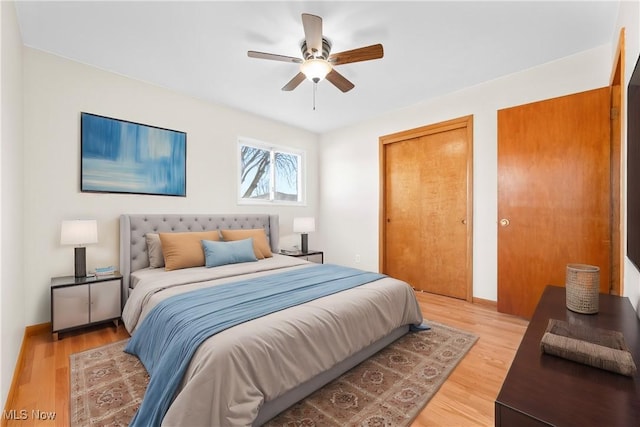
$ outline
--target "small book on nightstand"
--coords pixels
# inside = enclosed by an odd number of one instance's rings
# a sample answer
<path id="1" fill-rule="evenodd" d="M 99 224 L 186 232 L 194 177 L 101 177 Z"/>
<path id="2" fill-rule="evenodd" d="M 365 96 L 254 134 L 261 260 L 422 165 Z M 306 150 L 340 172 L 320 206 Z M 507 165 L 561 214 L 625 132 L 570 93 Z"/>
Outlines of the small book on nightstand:
<path id="1" fill-rule="evenodd" d="M 114 266 L 109 266 L 107 267 L 97 267 L 95 270 L 95 276 L 98 277 L 107 276 L 115 274 L 116 270 Z"/>
<path id="2" fill-rule="evenodd" d="M 281 254 L 288 255 L 301 255 L 302 253 L 302 251 L 295 249 L 281 249 L 280 252 Z"/>

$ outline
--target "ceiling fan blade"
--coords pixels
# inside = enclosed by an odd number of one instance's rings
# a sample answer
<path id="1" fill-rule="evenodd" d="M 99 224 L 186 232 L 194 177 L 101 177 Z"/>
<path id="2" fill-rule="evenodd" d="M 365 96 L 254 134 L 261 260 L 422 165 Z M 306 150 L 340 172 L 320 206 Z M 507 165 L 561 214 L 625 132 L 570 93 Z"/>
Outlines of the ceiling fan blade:
<path id="1" fill-rule="evenodd" d="M 290 80 L 282 89 L 284 91 L 291 91 L 294 89 L 307 78 L 306 77 L 302 72 L 300 72 Z"/>
<path id="2" fill-rule="evenodd" d="M 302 19 L 305 35 L 307 49 L 314 57 L 322 55 L 322 18 L 313 14 L 302 13 Z"/>
<path id="3" fill-rule="evenodd" d="M 343 92 L 347 92 L 354 88 L 354 84 L 347 79 L 342 75 L 334 69 L 328 74 L 327 73 L 326 79 Z"/>
<path id="4" fill-rule="evenodd" d="M 273 60 L 285 62 L 296 63 L 302 63 L 303 61 L 302 59 L 288 56 L 260 52 L 252 51 L 248 51 L 248 56 L 253 58 Z"/>
<path id="5" fill-rule="evenodd" d="M 328 61 L 334 65 L 338 65 L 382 58 L 384 53 L 382 43 L 369 46 L 333 54 L 329 55 Z"/>

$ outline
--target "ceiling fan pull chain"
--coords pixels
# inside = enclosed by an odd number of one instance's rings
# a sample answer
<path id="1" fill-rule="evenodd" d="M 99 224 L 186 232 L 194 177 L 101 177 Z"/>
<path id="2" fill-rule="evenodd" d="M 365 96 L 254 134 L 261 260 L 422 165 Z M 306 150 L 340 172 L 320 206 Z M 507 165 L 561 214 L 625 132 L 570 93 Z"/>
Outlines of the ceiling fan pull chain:
<path id="1" fill-rule="evenodd" d="M 316 97 L 317 83 L 314 82 L 313 85 L 313 109 L 315 112 L 316 108 Z"/>

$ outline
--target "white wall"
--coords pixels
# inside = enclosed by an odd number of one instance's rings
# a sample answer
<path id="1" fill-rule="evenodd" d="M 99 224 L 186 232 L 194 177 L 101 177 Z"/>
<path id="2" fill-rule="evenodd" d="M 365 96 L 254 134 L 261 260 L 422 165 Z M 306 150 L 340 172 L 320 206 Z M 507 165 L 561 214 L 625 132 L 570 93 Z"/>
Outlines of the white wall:
<path id="1" fill-rule="evenodd" d="M 99 244 L 87 246 L 87 268 L 118 264 L 118 216 L 123 213 L 209 213 L 266 212 L 280 214 L 281 234 L 291 234 L 292 220 L 295 215 L 316 215 L 318 195 L 317 135 L 246 113 L 194 99 L 148 84 L 103 71 L 30 48 L 24 48 L 24 136 L 26 153 L 24 183 L 25 200 L 24 213 L 26 323 L 34 324 L 50 321 L 49 284 L 51 276 L 73 275 L 73 248 L 59 246 L 60 222 L 65 219 L 94 218 L 98 220 Z M 187 198 L 140 195 L 81 193 L 80 189 L 80 112 L 88 112 L 187 132 Z M 307 207 L 237 206 L 235 179 L 238 135 L 306 150 L 308 172 Z"/>
<path id="2" fill-rule="evenodd" d="M 621 28 L 625 27 L 625 65 L 624 74 L 625 112 L 626 110 L 626 89 L 640 52 L 640 2 L 636 1 L 621 1 L 614 37 L 614 49 L 617 43 L 617 39 Z M 634 265 L 625 256 L 624 271 L 624 295 L 629 297 L 636 309 L 640 318 L 640 273 Z M 622 146 L 626 166 L 626 115 L 623 111 L 623 139 Z M 625 228 L 626 226 L 626 206 L 623 202 L 622 207 L 625 217 Z M 626 195 L 626 178 L 623 191 Z M 623 245 L 626 249 L 626 234 Z"/>
<path id="3" fill-rule="evenodd" d="M 2 113 L 0 118 L 2 145 L 0 168 L 0 223 L 2 238 L 0 249 L 0 324 L 3 340 L 0 359 L 1 373 L 12 372 L 24 326 L 49 321 L 49 281 L 52 276 L 73 274 L 73 250 L 59 245 L 60 221 L 72 218 L 96 218 L 99 222 L 100 243 L 87 248 L 88 267 L 118 263 L 117 215 L 126 212 L 275 212 L 280 214 L 284 244 L 298 243 L 291 235 L 292 217 L 300 215 L 318 215 L 318 232 L 310 235 L 310 247 L 324 249 L 326 261 L 378 270 L 378 218 L 379 205 L 378 136 L 470 114 L 474 114 L 474 297 L 492 300 L 497 299 L 497 147 L 496 110 L 503 108 L 607 85 L 618 31 L 612 37 L 613 45 L 604 46 L 391 113 L 320 137 L 308 132 L 225 107 L 212 104 L 28 48 L 22 47 L 12 2 L 2 2 Z M 188 151 L 187 198 L 83 193 L 79 192 L 79 113 L 83 111 L 186 131 Z M 235 204 L 235 143 L 240 135 L 278 144 L 304 148 L 308 153 L 308 205 L 304 207 L 248 207 Z M 627 27 L 627 81 L 640 50 L 638 45 L 640 14 L 637 2 L 622 2 L 618 27 Z M 628 261 L 625 266 L 625 293 L 636 302 L 640 297 L 640 274 Z M 11 375 L 0 376 L 2 399 L 6 397 Z M 24 113 L 20 109 L 24 85 Z"/>
<path id="4" fill-rule="evenodd" d="M 479 85 L 413 106 L 349 127 L 322 135 L 320 143 L 320 190 L 319 247 L 325 250 L 325 260 L 378 271 L 379 159 L 379 137 L 385 135 L 472 114 L 474 118 L 474 176 L 473 297 L 497 301 L 497 110 L 508 107 L 582 91 L 608 85 L 611 68 L 611 45 L 604 45 L 597 48 Z M 360 255 L 361 263 L 356 263 L 356 254 Z"/>
<path id="5" fill-rule="evenodd" d="M 0 5 L 1 31 L 0 66 L 0 130 L 1 137 L 0 144 L 0 335 L 2 339 L 0 346 L 0 398 L 2 402 L 6 401 L 22 339 L 25 325 L 25 290 L 23 285 L 22 226 L 23 163 L 22 60 L 22 42 L 17 21 L 14 3 L 2 1 Z"/>

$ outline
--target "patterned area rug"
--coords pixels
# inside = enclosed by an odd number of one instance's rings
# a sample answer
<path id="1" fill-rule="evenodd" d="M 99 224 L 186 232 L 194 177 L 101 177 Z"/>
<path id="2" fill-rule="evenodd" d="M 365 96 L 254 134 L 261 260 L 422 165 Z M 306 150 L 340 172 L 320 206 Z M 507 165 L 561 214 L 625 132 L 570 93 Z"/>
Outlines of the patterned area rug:
<path id="1" fill-rule="evenodd" d="M 413 332 L 406 335 L 268 422 L 266 426 L 333 426 L 356 425 L 366 426 L 409 425 L 445 381 L 454 368 L 476 342 L 477 336 L 436 322 L 429 321 L 431 331 Z M 70 355 L 71 369 L 71 426 L 126 426 L 139 406 L 149 379 L 145 369 L 136 357 L 122 352 L 127 340 Z"/>
<path id="2" fill-rule="evenodd" d="M 77 427 L 92 426 L 127 426 L 140 405 L 149 380 L 149 376 L 138 358 L 123 351 L 128 339 L 83 352 L 70 355 L 70 414 L 71 426 Z"/>

